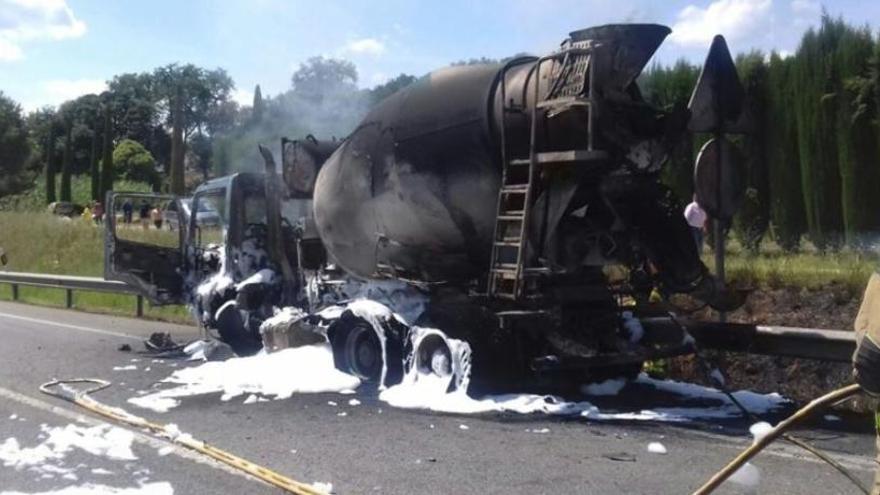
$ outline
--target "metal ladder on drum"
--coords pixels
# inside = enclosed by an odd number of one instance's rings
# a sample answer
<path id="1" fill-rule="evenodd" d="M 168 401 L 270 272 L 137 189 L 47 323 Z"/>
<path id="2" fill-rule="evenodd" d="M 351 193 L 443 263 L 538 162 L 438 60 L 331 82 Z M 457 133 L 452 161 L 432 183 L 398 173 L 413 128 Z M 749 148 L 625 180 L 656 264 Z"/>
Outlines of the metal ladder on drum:
<path id="1" fill-rule="evenodd" d="M 595 107 L 594 94 L 590 90 L 587 97 L 572 96 L 583 91 L 583 85 L 588 83 L 582 79 L 580 91 L 565 86 L 554 91 L 559 78 L 565 77 L 565 70 L 576 70 L 576 64 L 566 65 L 567 57 L 580 57 L 580 63 L 585 63 L 589 74 L 589 80 L 593 81 L 593 65 L 590 61 L 592 48 L 578 48 L 567 49 L 538 59 L 535 66 L 534 81 L 540 81 L 541 66 L 545 61 L 563 59 L 558 76 L 545 100 L 540 98 L 540 84 L 535 84 L 534 95 L 535 104 L 531 111 L 528 158 L 513 159 L 508 156 L 507 127 L 507 115 L 513 113 L 523 113 L 526 109 L 507 105 L 506 73 L 514 64 L 509 63 L 502 69 L 500 87 L 502 107 L 501 143 L 503 168 L 501 185 L 498 197 L 487 293 L 489 297 L 517 300 L 522 298 L 530 283 L 536 282 L 536 277 L 549 272 L 546 268 L 527 266 L 527 248 L 528 226 L 533 200 L 534 187 L 539 169 L 544 166 L 584 163 L 604 158 L 605 154 L 593 148 L 593 134 Z M 588 140 L 587 149 L 541 152 L 536 149 L 537 123 L 547 110 L 575 106 L 586 107 L 588 117 Z"/>

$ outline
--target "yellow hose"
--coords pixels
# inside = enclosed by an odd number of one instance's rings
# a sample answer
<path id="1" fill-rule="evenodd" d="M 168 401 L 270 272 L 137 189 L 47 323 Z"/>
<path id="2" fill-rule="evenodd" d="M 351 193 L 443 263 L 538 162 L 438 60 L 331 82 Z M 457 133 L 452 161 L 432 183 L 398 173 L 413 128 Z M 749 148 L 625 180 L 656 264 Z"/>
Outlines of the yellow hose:
<path id="1" fill-rule="evenodd" d="M 201 441 L 194 439 L 188 435 L 170 435 L 171 430 L 164 425 L 151 422 L 141 417 L 130 414 L 122 409 L 109 407 L 91 398 L 88 394 L 109 387 L 111 382 L 98 379 L 73 379 L 69 380 L 54 380 L 40 386 L 40 392 L 69 401 L 96 414 L 133 427 L 147 429 L 155 435 L 170 439 L 174 443 L 196 451 L 272 485 L 295 495 L 327 495 L 326 492 L 317 489 L 311 485 L 293 480 L 276 472 Z M 90 383 L 96 386 L 83 390 L 76 390 L 68 385 L 72 383 Z"/>
<path id="2" fill-rule="evenodd" d="M 860 392 L 861 388 L 856 383 L 833 391 L 814 400 L 774 427 L 764 436 L 758 439 L 723 468 L 715 474 L 700 488 L 694 491 L 692 495 L 706 495 L 711 493 L 743 465 L 794 425 L 807 418 L 817 411 L 825 408 Z"/>

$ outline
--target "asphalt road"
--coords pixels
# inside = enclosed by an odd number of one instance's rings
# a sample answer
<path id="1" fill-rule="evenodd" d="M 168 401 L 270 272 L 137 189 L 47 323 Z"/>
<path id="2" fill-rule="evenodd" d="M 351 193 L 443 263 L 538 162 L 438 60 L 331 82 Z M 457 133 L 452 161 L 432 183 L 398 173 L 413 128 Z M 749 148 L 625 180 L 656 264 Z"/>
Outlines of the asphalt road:
<path id="1" fill-rule="evenodd" d="M 166 360 L 162 362 L 117 349 L 124 342 L 142 350 L 140 341 L 155 331 L 170 331 L 179 342 L 198 337 L 196 328 L 6 303 L 0 305 L 0 459 L 14 437 L 21 447 L 36 447 L 54 427 L 103 425 L 107 421 L 60 400 L 39 393 L 38 385 L 53 378 L 92 377 L 113 380 L 113 387 L 96 395 L 97 399 L 160 423 L 173 423 L 196 437 L 303 482 L 330 482 L 338 494 L 407 493 L 688 494 L 749 443 L 748 421 L 707 422 L 685 425 L 638 422 L 601 422 L 533 415 L 490 414 L 463 416 L 395 409 L 377 400 L 375 391 L 359 390 L 360 405 L 348 406 L 349 394 L 303 394 L 287 399 L 245 405 L 240 398 L 223 403 L 217 394 L 186 398 L 179 407 L 160 415 L 125 402 L 189 362 Z M 54 463 L 64 469 L 68 478 L 31 469 L 0 465 L 0 493 L 38 493 L 92 485 L 132 488 L 167 482 L 176 494 L 257 494 L 282 492 L 190 452 L 140 432 L 135 432 L 131 458 L 120 459 L 73 449 Z M 791 446 L 779 444 L 759 456 L 753 464 L 761 470 L 760 494 L 814 494 L 859 493 L 838 473 Z M 873 436 L 845 422 L 819 423 L 797 433 L 825 449 L 867 483 L 871 477 Z M 623 394 L 620 401 L 642 407 L 654 400 L 639 390 Z M 669 450 L 666 456 L 647 452 L 647 445 L 659 441 Z M 748 493 L 742 486 L 728 483 L 716 493 Z M 113 369 L 132 364 L 137 358 L 138 370 Z"/>

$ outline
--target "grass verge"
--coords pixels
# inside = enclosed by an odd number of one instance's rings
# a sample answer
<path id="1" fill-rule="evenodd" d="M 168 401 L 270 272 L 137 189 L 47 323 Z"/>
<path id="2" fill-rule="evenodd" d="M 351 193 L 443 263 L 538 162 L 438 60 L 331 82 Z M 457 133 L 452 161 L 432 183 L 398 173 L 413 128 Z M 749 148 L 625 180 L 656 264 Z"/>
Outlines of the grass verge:
<path id="1" fill-rule="evenodd" d="M 81 218 L 67 219 L 43 213 L 0 212 L 0 245 L 6 252 L 10 262 L 4 269 L 11 271 L 103 277 L 103 228 Z M 80 291 L 74 291 L 74 308 L 87 311 L 126 316 L 135 316 L 136 299 L 133 295 Z M 20 286 L 19 301 L 48 306 L 65 307 L 65 291 L 61 289 L 41 288 Z M 165 321 L 180 323 L 193 323 L 192 318 L 186 308 L 181 306 L 151 307 L 147 301 L 145 305 L 145 317 Z M 12 300 L 12 290 L 8 284 L 0 284 L 0 300 Z"/>

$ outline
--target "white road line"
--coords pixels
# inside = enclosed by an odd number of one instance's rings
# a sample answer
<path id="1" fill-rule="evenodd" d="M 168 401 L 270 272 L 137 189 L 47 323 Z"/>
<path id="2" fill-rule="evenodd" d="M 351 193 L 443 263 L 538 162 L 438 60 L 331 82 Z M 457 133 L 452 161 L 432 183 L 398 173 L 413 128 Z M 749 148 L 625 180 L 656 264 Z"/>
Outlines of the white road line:
<path id="1" fill-rule="evenodd" d="M 162 438 L 150 436 L 122 425 L 104 421 L 81 414 L 73 410 L 50 403 L 0 386 L 0 398 L 4 398 L 69 420 L 82 422 L 91 426 L 108 425 L 131 432 L 134 436 L 134 440 L 158 450 L 167 447 L 173 447 L 170 453 L 251 481 L 268 486 L 268 484 L 231 467 Z"/>
<path id="2" fill-rule="evenodd" d="M 122 333 L 99 329 L 97 328 L 75 325 L 48 320 L 33 318 L 5 313 L 0 312 L 0 317 L 15 319 L 32 323 L 47 325 L 102 335 L 117 337 L 140 341 L 144 338 Z"/>

